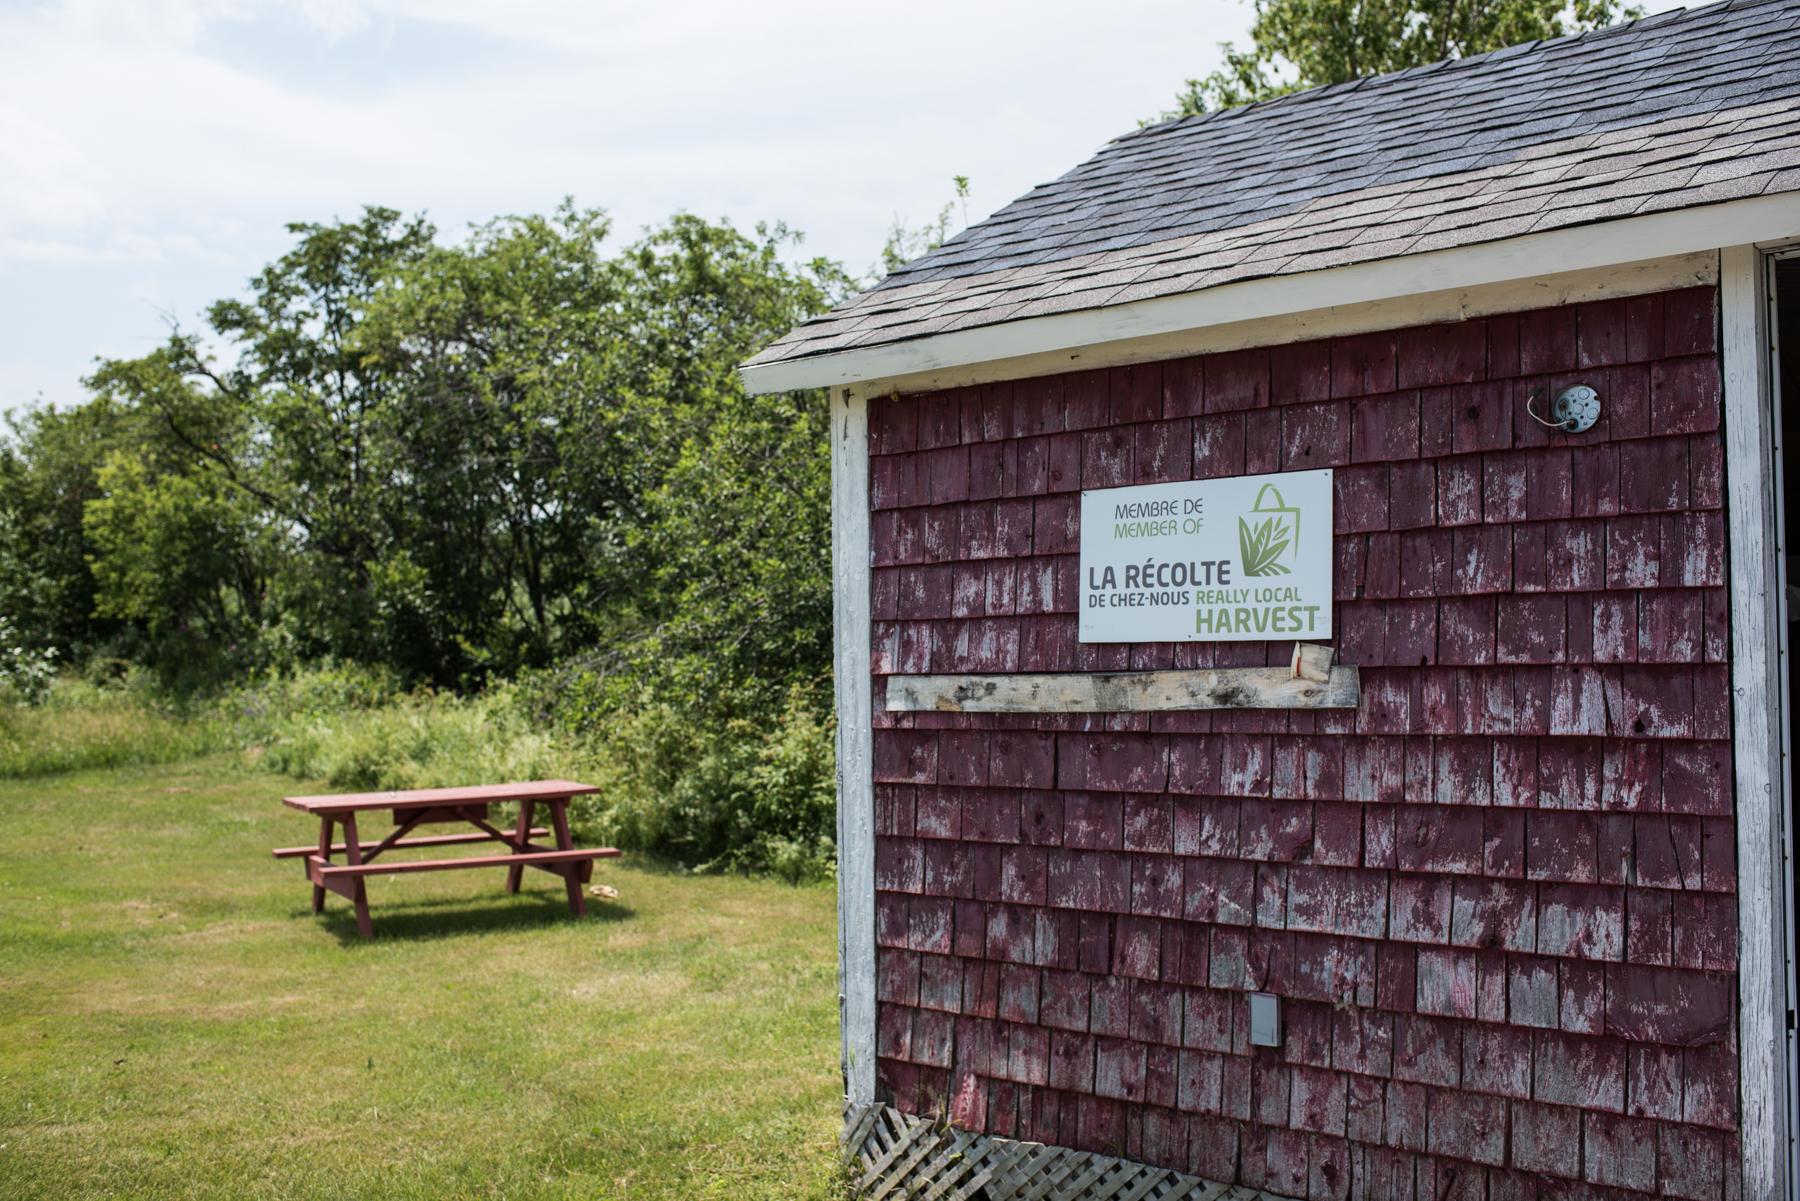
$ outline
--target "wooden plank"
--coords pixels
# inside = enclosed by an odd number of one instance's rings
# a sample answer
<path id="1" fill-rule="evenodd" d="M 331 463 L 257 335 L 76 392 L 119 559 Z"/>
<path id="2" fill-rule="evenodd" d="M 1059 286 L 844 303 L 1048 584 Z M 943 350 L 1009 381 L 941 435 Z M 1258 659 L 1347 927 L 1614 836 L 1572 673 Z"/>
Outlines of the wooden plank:
<path id="1" fill-rule="evenodd" d="M 363 857 L 364 862 L 370 862 L 394 846 L 418 824 L 431 810 L 415 810 L 411 818 L 403 822 L 396 822 L 395 828 L 374 847 L 366 852 Z M 401 811 L 395 811 L 398 818 Z"/>
<path id="2" fill-rule="evenodd" d="M 1078 1195 L 1099 1180 L 1121 1161 L 1094 1156 L 1088 1162 L 1083 1170 L 1078 1171 L 1071 1182 L 1066 1187 L 1066 1194 L 1071 1195 Z"/>
<path id="3" fill-rule="evenodd" d="M 421 824 L 446 824 L 487 818 L 489 811 L 489 802 L 451 806 L 434 806 L 426 808 L 395 809 L 392 816 L 394 825 L 415 826 Z"/>
<path id="4" fill-rule="evenodd" d="M 1335 651 L 1332 647 L 1315 644 L 1295 642 L 1291 665 L 1292 678 L 1329 684 Z"/>
<path id="5" fill-rule="evenodd" d="M 996 1184 L 990 1191 L 992 1197 L 1010 1199 L 1023 1196 L 1033 1179 L 1048 1167 L 1053 1166 L 1059 1159 L 1058 1149 L 1035 1143 L 1022 1143 L 1026 1153 L 1019 1159 L 993 1173 Z"/>
<path id="6" fill-rule="evenodd" d="M 316 896 L 327 890 L 354 902 L 356 881 L 342 878 L 325 878 L 321 873 L 321 869 L 328 865 L 327 861 L 315 857 L 309 859 L 306 864 L 309 878 L 313 884 Z M 323 912 L 322 900 L 313 912 Z"/>
<path id="7" fill-rule="evenodd" d="M 1739 998 L 1742 1182 L 1745 1201 L 1770 1201 L 1788 1195 L 1789 1083 L 1787 1034 L 1788 884 L 1782 815 L 1785 768 L 1781 755 L 1782 645 L 1778 528 L 1779 438 L 1769 380 L 1770 337 L 1762 256 L 1752 245 L 1727 247 L 1720 256 L 1732 656 L 1734 769 L 1736 789 L 1740 921 Z"/>
<path id="8" fill-rule="evenodd" d="M 888 1174 L 882 1183 L 870 1196 L 870 1201 L 879 1201 L 896 1187 L 901 1185 L 918 1165 L 937 1150 L 944 1140 L 944 1133 L 933 1130 L 925 1137 L 914 1141 L 912 1151 Z M 907 1194 L 913 1192 L 909 1187 Z"/>
<path id="9" fill-rule="evenodd" d="M 344 869 L 320 868 L 320 874 L 328 887 L 333 879 L 332 873 L 340 870 L 351 872 L 363 865 L 360 841 L 355 812 L 341 814 L 347 850 L 346 854 L 350 867 Z M 351 879 L 353 891 L 351 895 L 359 935 L 366 940 L 373 938 L 372 924 L 368 907 L 365 883 L 359 874 Z"/>
<path id="10" fill-rule="evenodd" d="M 332 841 L 334 819 L 328 816 L 320 816 L 320 831 L 317 850 L 321 859 L 328 860 L 334 849 L 341 851 L 343 846 L 334 847 Z M 315 914 L 323 912 L 325 890 L 321 881 L 315 879 L 313 883 L 312 900 L 312 909 Z M 307 848 L 296 848 L 304 854 Z M 309 867 L 309 878 L 312 873 Z"/>
<path id="11" fill-rule="evenodd" d="M 930 1151 L 937 1141 L 929 1125 L 921 1123 L 909 1128 L 901 1139 L 883 1156 L 863 1179 L 859 1187 L 866 1189 L 885 1177 L 885 1183 L 873 1196 L 872 1201 L 876 1201 L 902 1179 L 912 1163 Z"/>
<path id="12" fill-rule="evenodd" d="M 1038 1143 L 995 1138 L 946 1127 L 879 1103 L 865 1107 L 847 1106 L 844 1137 L 864 1170 L 857 1174 L 856 1195 L 872 1200 L 904 1197 L 919 1201 L 971 1201 L 980 1195 L 1006 1201 L 1287 1201 L 1271 1193 L 1184 1175 L 1174 1170 Z"/>
<path id="13" fill-rule="evenodd" d="M 1002 1148 L 997 1148 L 999 1154 L 962 1186 L 953 1196 L 952 1201 L 967 1201 L 990 1182 L 1003 1176 L 1012 1166 L 1031 1153 L 1032 1144 L 1013 1143 Z"/>
<path id="14" fill-rule="evenodd" d="M 908 1139 L 916 1123 L 909 1124 L 898 1110 L 890 1106 L 876 1105 L 882 1116 L 876 1126 L 874 1142 L 875 1148 L 870 1157 L 871 1164 L 891 1150 L 900 1142 Z"/>
<path id="15" fill-rule="evenodd" d="M 598 792 L 598 787 L 566 780 L 548 780 L 450 788 L 290 797 L 282 798 L 284 805 L 310 813 L 346 813 L 387 808 L 426 807 L 473 802 L 499 802 L 573 797 Z"/>
<path id="16" fill-rule="evenodd" d="M 1295 678 L 1290 668 L 1247 668 L 1115 673 L 890 676 L 887 680 L 887 708 L 891 711 L 926 711 L 991 713 L 1135 712 L 1254 708 L 1357 708 L 1360 698 L 1360 677 L 1356 666 L 1332 666 L 1328 683 Z"/>
<path id="17" fill-rule="evenodd" d="M 871 548 L 867 401 L 836 388 L 831 395 L 832 557 L 838 803 L 837 818 L 841 1067 L 849 1099 L 862 1103 L 874 1102 L 876 1083 L 876 974 L 875 857 L 870 668 L 871 622 Z"/>
<path id="18" fill-rule="evenodd" d="M 468 858 L 343 866 L 319 863 L 318 871 L 325 880 L 472 868 L 523 866 L 576 863 L 585 860 L 616 857 L 622 853 L 614 848 L 597 848 L 548 851 L 502 856 L 472 856 Z"/>
<path id="19" fill-rule="evenodd" d="M 1096 1201 L 1122 1201 L 1128 1187 L 1140 1171 L 1144 1170 L 1141 1165 L 1122 1163 L 1115 1169 L 1109 1170 L 1102 1178 L 1089 1187 L 1089 1195 Z"/>
<path id="20" fill-rule="evenodd" d="M 859 1115 L 853 1125 L 847 1126 L 844 1139 L 846 1149 L 844 1159 L 847 1164 L 862 1147 L 864 1143 L 876 1125 L 880 1107 L 873 1104 L 861 1107 Z"/>
<path id="21" fill-rule="evenodd" d="M 1023 1197 L 1034 1179 L 1060 1162 L 1062 1154 L 1061 1149 L 1033 1143 L 1023 1144 L 1027 1149 L 1026 1156 L 1005 1169 L 994 1174 L 998 1182 L 997 1191 L 991 1190 L 997 1198 L 1013 1199 Z"/>
<path id="22" fill-rule="evenodd" d="M 876 1161 L 859 1181 L 857 1187 L 865 1190 L 876 1181 L 898 1157 L 904 1153 L 918 1135 L 927 1130 L 925 1124 L 921 1123 L 906 1129 L 901 1135 Z"/>
<path id="23" fill-rule="evenodd" d="M 401 839 L 393 843 L 393 849 L 471 844 L 495 840 L 493 836 L 485 833 L 441 835 Z M 302 858 L 316 854 L 325 854 L 324 846 L 298 846 L 272 849 L 272 857 L 277 859 Z M 544 837 L 550 834 L 549 828 L 535 827 L 530 832 L 530 837 Z M 333 843 L 329 849 L 331 853 L 340 854 L 347 850 L 344 843 Z"/>
<path id="24" fill-rule="evenodd" d="M 1089 1158 L 1085 1153 L 1069 1153 L 1063 1155 L 1054 1163 L 1047 1166 L 1044 1178 L 1020 1195 L 1020 1201 L 1040 1201 L 1082 1168 Z"/>
<path id="25" fill-rule="evenodd" d="M 532 824 L 536 801 L 526 798 L 519 803 L 515 833 L 510 841 L 515 854 L 526 853 L 528 840 L 523 836 L 522 831 Z M 518 891 L 522 883 L 523 872 L 520 866 L 509 866 L 505 882 L 505 892 L 510 895 Z M 498 831 L 490 828 L 490 832 L 498 834 Z"/>
<path id="26" fill-rule="evenodd" d="M 1169 1178 L 1172 1174 L 1168 1169 L 1151 1169 L 1146 1177 L 1117 1198 L 1117 1201 L 1141 1201 L 1154 1188 Z"/>
<path id="27" fill-rule="evenodd" d="M 567 798 L 557 798 L 548 801 L 552 814 L 552 826 L 556 832 L 557 847 L 560 851 L 567 852 L 574 850 L 572 835 L 566 814 Z M 572 868 L 566 873 L 566 894 L 572 914 L 577 917 L 586 916 L 585 899 L 577 871 Z"/>
<path id="28" fill-rule="evenodd" d="M 958 1131 L 939 1156 L 919 1171 L 922 1185 L 929 1184 L 922 1192 L 909 1190 L 920 1201 L 934 1201 L 952 1186 L 972 1164 L 972 1157 L 967 1153 L 971 1139 L 967 1132 Z"/>
<path id="29" fill-rule="evenodd" d="M 905 1136 L 905 1130 L 896 1133 L 884 1107 L 875 1106 L 884 1113 L 877 1121 L 871 1135 L 865 1142 L 859 1156 L 862 1173 L 876 1172 L 876 1166 Z"/>

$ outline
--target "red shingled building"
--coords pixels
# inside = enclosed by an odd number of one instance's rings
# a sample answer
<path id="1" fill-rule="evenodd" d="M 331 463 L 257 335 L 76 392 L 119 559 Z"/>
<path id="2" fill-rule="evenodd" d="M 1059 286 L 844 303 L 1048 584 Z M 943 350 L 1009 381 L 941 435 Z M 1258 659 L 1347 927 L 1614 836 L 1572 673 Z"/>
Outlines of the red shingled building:
<path id="1" fill-rule="evenodd" d="M 1727 5 L 1141 130 L 750 361 L 754 389 L 830 386 L 836 438 L 845 1069 L 850 1100 L 951 1113 L 973 1131 L 1107 1153 L 1294 1198 L 1788 1197 L 1793 1098 L 1788 650 L 1780 344 L 1800 292 L 1781 255 L 1800 234 L 1800 84 L 1785 66 L 1800 39 L 1791 6 Z M 903 680 L 1035 678 L 1289 667 L 1291 641 L 1082 641 L 1078 617 L 1084 491 L 1331 468 L 1333 651 L 1361 680 L 1354 707 L 898 707 Z M 1598 395 L 1599 421 L 1579 434 L 1544 426 L 1545 402 L 1577 383 Z M 1250 995 L 1281 999 L 1279 1045 L 1250 1044 Z"/>

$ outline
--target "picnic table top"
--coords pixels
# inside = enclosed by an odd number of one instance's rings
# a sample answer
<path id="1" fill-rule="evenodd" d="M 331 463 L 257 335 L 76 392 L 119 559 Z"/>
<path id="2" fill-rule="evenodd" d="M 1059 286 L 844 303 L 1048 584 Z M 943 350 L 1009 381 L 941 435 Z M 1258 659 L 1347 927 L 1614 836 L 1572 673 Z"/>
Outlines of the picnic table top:
<path id="1" fill-rule="evenodd" d="M 285 805 L 315 815 L 385 809 L 401 809 L 508 801 L 561 799 L 598 792 L 597 786 L 563 780 L 547 780 L 490 785 L 281 798 Z"/>

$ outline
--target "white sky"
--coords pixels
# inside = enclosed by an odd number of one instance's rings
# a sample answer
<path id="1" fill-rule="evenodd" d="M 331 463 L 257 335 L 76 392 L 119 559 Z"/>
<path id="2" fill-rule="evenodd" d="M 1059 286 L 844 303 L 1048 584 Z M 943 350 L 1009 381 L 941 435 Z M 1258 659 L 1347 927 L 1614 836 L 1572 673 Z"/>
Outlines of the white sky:
<path id="1" fill-rule="evenodd" d="M 611 211 L 620 242 L 678 209 L 739 224 L 779 219 L 808 234 L 807 249 L 867 270 L 896 214 L 917 226 L 950 198 L 955 173 L 973 177 L 972 221 L 1085 159 L 1096 147 L 1170 104 L 1183 79 L 1214 69 L 1220 40 L 1245 42 L 1251 9 L 1239 0 L 1038 0 L 1034 3 L 933 0 L 674 0 L 626 5 L 610 0 L 287 0 L 0 0 L 0 409 L 79 401 L 94 357 L 141 355 L 165 339 L 164 311 L 196 329 L 204 304 L 242 291 L 249 276 L 292 244 L 282 223 L 355 217 L 366 202 L 428 213 L 446 235 L 496 214 L 549 211 L 564 195 Z"/>

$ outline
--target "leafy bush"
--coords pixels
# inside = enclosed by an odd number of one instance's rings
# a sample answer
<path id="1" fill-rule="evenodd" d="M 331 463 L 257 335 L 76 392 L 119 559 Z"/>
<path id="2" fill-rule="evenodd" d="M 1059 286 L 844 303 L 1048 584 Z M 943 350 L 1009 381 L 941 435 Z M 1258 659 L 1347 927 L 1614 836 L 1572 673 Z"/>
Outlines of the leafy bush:
<path id="1" fill-rule="evenodd" d="M 56 676 L 56 649 L 34 649 L 25 645 L 11 621 L 0 615 L 0 686 L 27 704 L 41 704 L 49 695 Z"/>
<path id="2" fill-rule="evenodd" d="M 813 689 L 796 686 L 772 728 L 764 729 L 741 717 L 718 724 L 699 724 L 667 705 L 652 704 L 621 716 L 597 738 L 591 753 L 595 782 L 603 791 L 581 802 L 575 813 L 583 829 L 619 846 L 667 857 L 698 871 L 724 870 L 770 872 L 796 883 L 835 877 L 835 755 L 833 722 L 816 717 Z"/>

